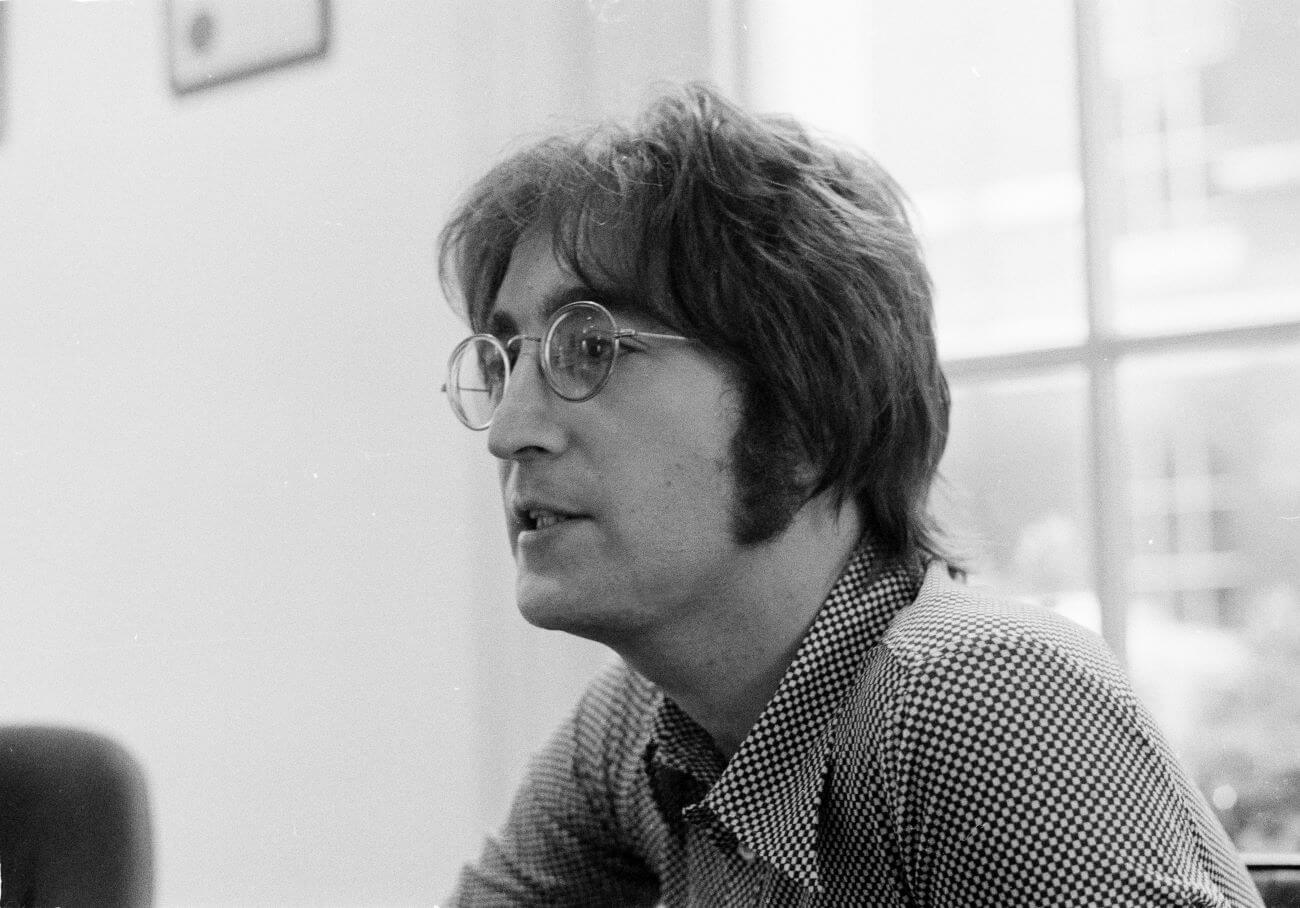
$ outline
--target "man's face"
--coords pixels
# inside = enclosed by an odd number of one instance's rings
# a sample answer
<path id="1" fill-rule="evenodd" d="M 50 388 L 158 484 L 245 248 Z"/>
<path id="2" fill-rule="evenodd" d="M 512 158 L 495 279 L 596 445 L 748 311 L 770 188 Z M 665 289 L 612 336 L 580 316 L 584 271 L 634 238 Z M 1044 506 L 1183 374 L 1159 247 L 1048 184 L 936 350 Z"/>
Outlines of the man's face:
<path id="1" fill-rule="evenodd" d="M 746 551 L 733 542 L 734 481 L 728 453 L 737 422 L 736 397 L 721 365 L 696 344 L 671 340 L 624 341 L 612 377 L 597 396 L 580 404 L 564 400 L 549 389 L 538 366 L 539 344 L 525 343 L 489 432 L 489 449 L 497 457 L 510 540 L 517 565 L 517 604 L 526 619 L 537 626 L 564 630 L 614 645 L 652 630 L 671 633 L 673 626 L 685 627 L 743 574 Z M 490 317 L 495 334 L 543 336 L 551 313 L 562 303 L 593 298 L 610 307 L 621 327 L 665 331 L 596 296 L 554 259 L 548 231 L 532 230 L 516 247 Z"/>

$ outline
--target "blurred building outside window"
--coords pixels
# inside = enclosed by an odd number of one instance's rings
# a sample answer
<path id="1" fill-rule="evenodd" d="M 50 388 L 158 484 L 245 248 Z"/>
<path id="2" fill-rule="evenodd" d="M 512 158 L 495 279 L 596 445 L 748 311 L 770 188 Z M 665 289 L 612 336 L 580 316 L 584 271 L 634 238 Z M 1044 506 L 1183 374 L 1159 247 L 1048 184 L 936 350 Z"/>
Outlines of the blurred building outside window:
<path id="1" fill-rule="evenodd" d="M 739 88 L 758 108 L 790 110 L 868 147 L 910 194 L 935 281 L 939 341 L 953 387 L 954 411 L 937 504 L 974 570 L 973 577 L 1057 609 L 1106 636 L 1240 848 L 1247 851 L 1300 852 L 1300 481 L 1300 66 L 1300 7 L 1292 0 L 1012 0 L 991 6 L 951 0 L 735 0 L 749 29 Z"/>

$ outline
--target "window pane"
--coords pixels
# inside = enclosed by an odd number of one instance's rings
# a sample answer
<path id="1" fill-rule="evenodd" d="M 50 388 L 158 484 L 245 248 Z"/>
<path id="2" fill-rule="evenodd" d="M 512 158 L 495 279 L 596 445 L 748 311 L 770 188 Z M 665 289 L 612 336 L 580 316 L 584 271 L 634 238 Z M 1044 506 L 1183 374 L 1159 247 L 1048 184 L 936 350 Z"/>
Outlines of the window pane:
<path id="1" fill-rule="evenodd" d="M 1081 206 L 1072 3 L 1067 0 L 1015 0 L 993 4 L 972 4 L 954 0 L 893 0 L 875 3 L 873 21 L 873 120 L 874 148 L 915 200 L 935 282 L 940 347 L 947 357 L 1077 342 L 1084 332 Z"/>
<path id="2" fill-rule="evenodd" d="M 917 205 L 918 223 L 935 281 L 940 347 L 948 357 L 1078 342 L 1084 333 L 1082 229 L 1072 0 L 1008 0 L 990 5 L 954 0 L 767 0 L 745 6 L 752 53 L 746 84 L 757 108 L 789 111 L 859 142 L 882 161 Z"/>
<path id="3" fill-rule="evenodd" d="M 1110 211 L 1106 219 L 1113 234 L 1110 260 L 1117 326 L 1135 334 L 1218 327 L 1300 318 L 1300 254 L 1300 66 L 1300 23 L 1295 0 L 1104 0 L 1102 9 L 1102 64 L 1106 95 Z"/>
<path id="4" fill-rule="evenodd" d="M 1242 849 L 1300 851 L 1300 625 L 1300 421 L 1295 415 L 1300 395 L 1300 348 L 1138 358 L 1121 366 L 1119 378 L 1132 511 L 1128 653 L 1132 677 Z"/>
<path id="5" fill-rule="evenodd" d="M 1082 373 L 1074 371 L 1014 380 L 954 383 L 950 443 L 941 467 L 942 482 L 935 509 L 944 526 L 956 532 L 961 553 L 966 554 L 973 581 L 1049 604 L 1093 630 L 1100 629 L 1097 602 L 1092 583 L 1092 531 L 1086 481 L 1085 384 Z"/>

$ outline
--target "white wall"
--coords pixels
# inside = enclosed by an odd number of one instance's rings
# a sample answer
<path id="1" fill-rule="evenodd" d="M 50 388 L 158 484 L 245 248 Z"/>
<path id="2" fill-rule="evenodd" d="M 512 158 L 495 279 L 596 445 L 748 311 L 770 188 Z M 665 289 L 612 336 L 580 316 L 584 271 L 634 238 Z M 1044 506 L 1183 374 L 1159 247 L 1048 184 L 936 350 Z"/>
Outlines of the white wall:
<path id="1" fill-rule="evenodd" d="M 462 332 L 437 290 L 432 250 L 436 231 L 452 200 L 514 136 L 634 105 L 654 79 L 709 76 L 709 5 L 687 1 L 335 0 L 331 51 L 325 59 L 178 99 L 167 85 L 163 1 L 14 0 L 7 5 L 5 129 L 0 141 L 0 722 L 47 721 L 102 730 L 126 745 L 146 768 L 153 802 L 160 904 L 432 904 L 501 810 L 524 755 L 603 654 L 523 627 L 509 604 L 510 577 L 483 439 L 459 429 L 438 394 L 444 356 Z"/>

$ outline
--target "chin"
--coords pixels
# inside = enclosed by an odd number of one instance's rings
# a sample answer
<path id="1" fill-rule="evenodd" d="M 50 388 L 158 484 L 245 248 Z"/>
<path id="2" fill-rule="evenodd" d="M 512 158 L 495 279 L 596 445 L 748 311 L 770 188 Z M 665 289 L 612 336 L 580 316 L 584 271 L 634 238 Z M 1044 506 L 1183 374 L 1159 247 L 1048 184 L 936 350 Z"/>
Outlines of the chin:
<path id="1" fill-rule="evenodd" d="M 517 591 L 516 605 L 521 616 L 531 625 L 540 629 L 558 631 L 601 642 L 609 638 L 611 629 L 609 625 L 611 616 L 594 612 L 590 602 L 578 601 L 550 584 L 527 581 L 521 578 Z"/>
<path id="2" fill-rule="evenodd" d="M 550 630 L 566 630 L 573 617 L 575 605 L 558 585 L 541 578 L 521 574 L 516 585 L 516 603 L 519 613 L 528 623 L 540 628 Z"/>
<path id="3" fill-rule="evenodd" d="M 563 608 L 544 603 L 540 603 L 530 600 L 520 599 L 517 604 L 518 609 L 522 617 L 530 624 L 541 629 L 568 631 L 568 624 Z"/>

